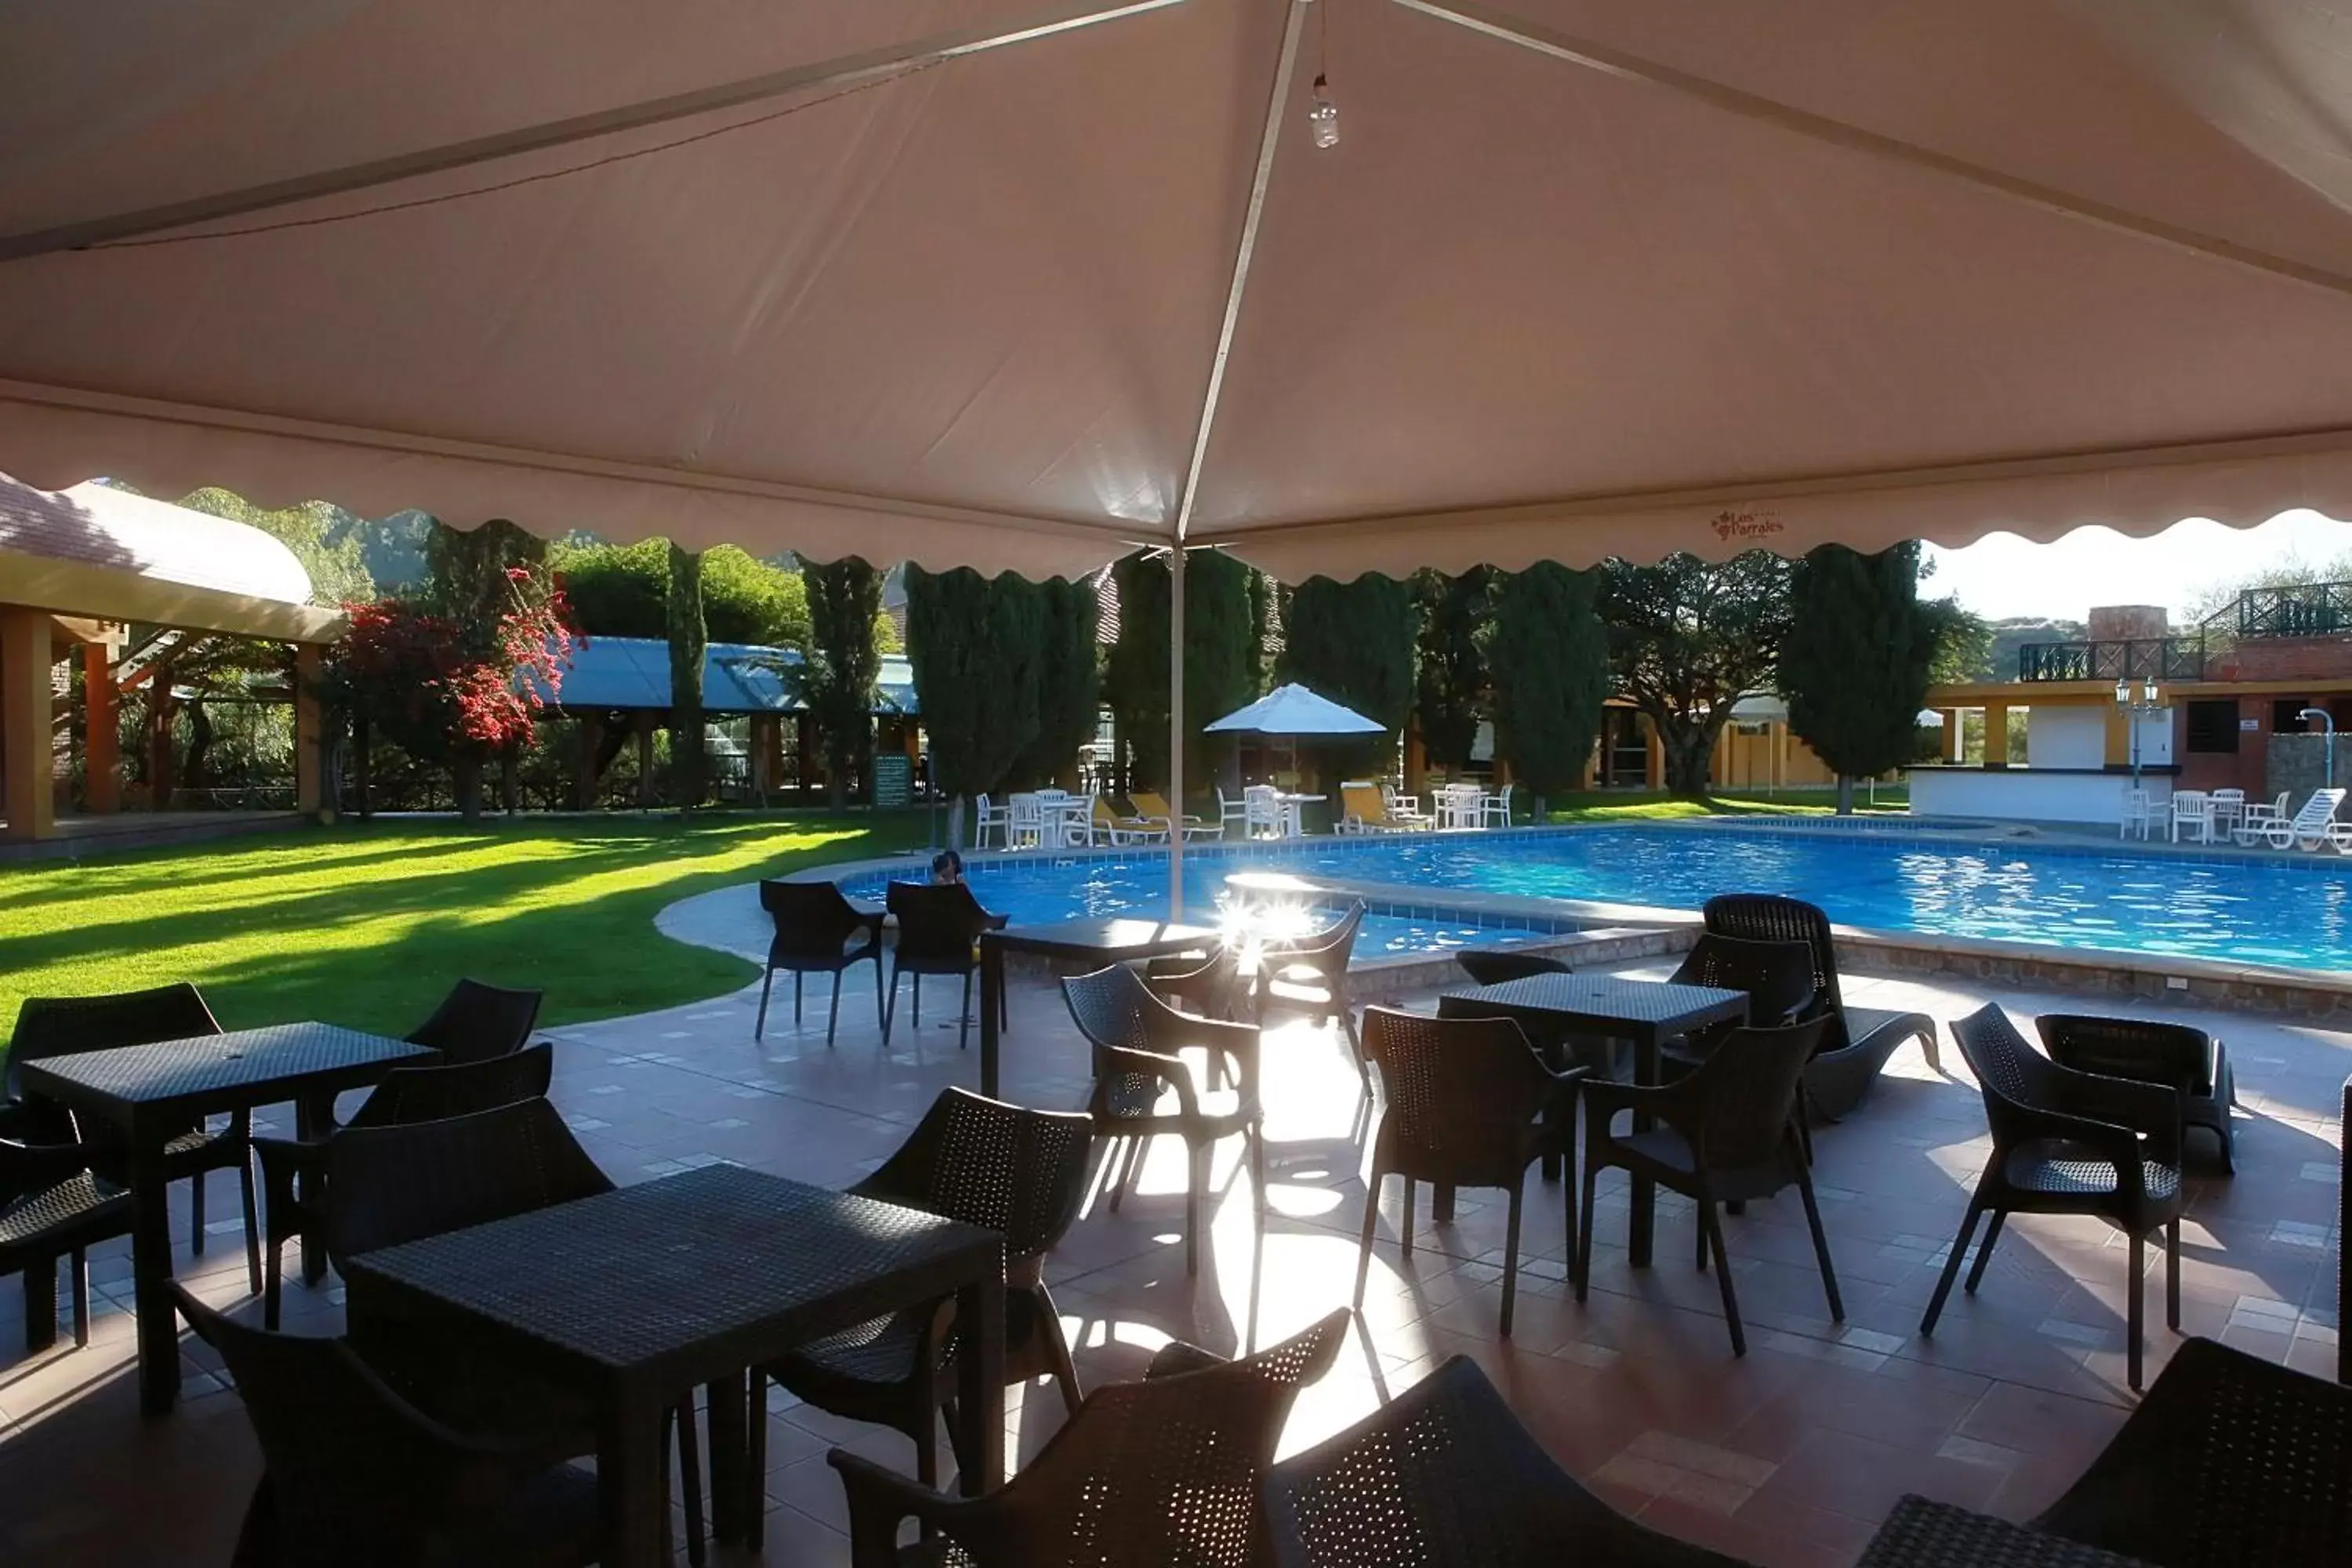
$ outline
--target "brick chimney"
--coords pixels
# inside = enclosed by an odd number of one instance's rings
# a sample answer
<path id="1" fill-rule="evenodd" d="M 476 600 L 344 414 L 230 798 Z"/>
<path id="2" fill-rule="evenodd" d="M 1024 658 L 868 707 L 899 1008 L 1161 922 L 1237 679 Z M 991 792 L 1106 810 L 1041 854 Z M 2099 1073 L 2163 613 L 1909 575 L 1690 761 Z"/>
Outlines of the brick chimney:
<path id="1" fill-rule="evenodd" d="M 2088 637 L 2094 641 L 2112 641 L 2160 638 L 2169 633 L 2168 611 L 2160 606 L 2137 605 L 2116 605 L 2091 608 L 2087 616 Z"/>

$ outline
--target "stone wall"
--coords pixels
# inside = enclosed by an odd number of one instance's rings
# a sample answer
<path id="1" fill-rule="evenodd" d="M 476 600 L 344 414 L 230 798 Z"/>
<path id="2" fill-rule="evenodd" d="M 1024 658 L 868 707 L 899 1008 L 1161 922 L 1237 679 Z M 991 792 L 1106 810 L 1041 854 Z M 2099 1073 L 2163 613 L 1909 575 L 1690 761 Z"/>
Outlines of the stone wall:
<path id="1" fill-rule="evenodd" d="M 2273 795 L 2282 791 L 2290 792 L 2289 810 L 2298 809 L 2313 792 L 2322 786 L 2326 775 L 2326 738 L 2320 734 L 2280 732 L 2267 737 L 2267 794 Z M 2340 732 L 2335 734 L 2334 781 L 2339 785 L 2352 786 L 2352 736 Z"/>

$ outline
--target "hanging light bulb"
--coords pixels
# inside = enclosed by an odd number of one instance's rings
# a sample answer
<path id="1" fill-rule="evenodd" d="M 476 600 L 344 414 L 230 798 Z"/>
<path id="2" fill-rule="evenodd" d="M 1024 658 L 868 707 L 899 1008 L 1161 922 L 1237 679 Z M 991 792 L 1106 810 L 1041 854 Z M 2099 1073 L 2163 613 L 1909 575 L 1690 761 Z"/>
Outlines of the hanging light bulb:
<path id="1" fill-rule="evenodd" d="M 1318 150 L 1334 147 L 1339 140 L 1339 110 L 1328 96 L 1328 77 L 1318 72 L 1313 82 L 1314 103 L 1307 115 L 1313 144 Z"/>

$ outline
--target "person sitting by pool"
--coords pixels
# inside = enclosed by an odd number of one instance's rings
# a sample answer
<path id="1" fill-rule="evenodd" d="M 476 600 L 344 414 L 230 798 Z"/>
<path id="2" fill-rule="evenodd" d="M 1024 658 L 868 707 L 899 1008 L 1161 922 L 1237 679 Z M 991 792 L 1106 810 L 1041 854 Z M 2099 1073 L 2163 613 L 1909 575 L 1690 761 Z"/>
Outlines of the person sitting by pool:
<path id="1" fill-rule="evenodd" d="M 952 848 L 939 851 L 931 862 L 931 881 L 933 885 L 962 885 L 965 880 L 963 863 L 958 851 Z"/>

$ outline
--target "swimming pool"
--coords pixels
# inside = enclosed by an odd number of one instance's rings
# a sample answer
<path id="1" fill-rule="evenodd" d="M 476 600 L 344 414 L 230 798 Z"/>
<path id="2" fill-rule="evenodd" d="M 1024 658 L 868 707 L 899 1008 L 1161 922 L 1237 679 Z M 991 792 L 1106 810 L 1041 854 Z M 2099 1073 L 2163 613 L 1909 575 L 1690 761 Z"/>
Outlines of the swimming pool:
<path id="1" fill-rule="evenodd" d="M 1226 872 L 1259 868 L 1423 889 L 1430 907 L 1368 920 L 1362 951 L 1409 952 L 1528 937 L 1543 922 L 1479 921 L 1446 909 L 1445 889 L 1695 910 L 1717 891 L 1782 891 L 1821 905 L 1835 921 L 1872 929 L 2319 970 L 2352 970 L 2352 860 L 2334 856 L 2257 858 L 2158 856 L 2023 841 L 1919 840 L 1910 835 L 1832 834 L 1712 826 L 1695 829 L 1633 826 L 1297 843 L 1204 850 L 1188 860 L 1188 916 L 1210 920 Z M 982 900 L 1023 921 L 1166 910 L 1165 858 L 1143 855 L 975 864 L 971 880 Z M 852 889 L 879 896 L 879 877 Z"/>

